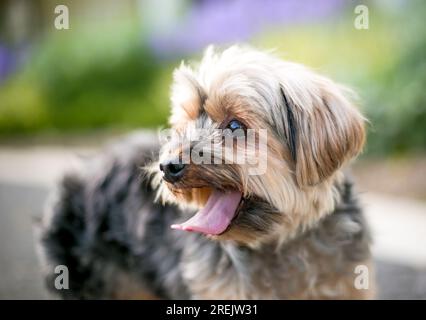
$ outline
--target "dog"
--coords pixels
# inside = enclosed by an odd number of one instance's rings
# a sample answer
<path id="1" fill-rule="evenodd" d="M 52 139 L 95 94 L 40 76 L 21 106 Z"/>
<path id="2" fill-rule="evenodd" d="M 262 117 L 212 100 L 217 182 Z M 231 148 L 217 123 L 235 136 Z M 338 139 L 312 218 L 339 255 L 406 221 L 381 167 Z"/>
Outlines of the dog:
<path id="1" fill-rule="evenodd" d="M 218 53 L 212 46 L 207 49 L 199 64 L 189 65 L 182 63 L 174 72 L 172 89 L 170 125 L 174 133 L 161 143 L 146 143 L 144 138 L 136 134 L 111 147 L 87 163 L 84 168 L 67 174 L 49 203 L 43 222 L 41 246 L 48 287 L 64 298 L 79 299 L 103 298 L 126 299 L 369 299 L 374 297 L 374 281 L 370 250 L 371 237 L 346 169 L 351 160 L 361 152 L 365 141 L 365 119 L 355 105 L 351 91 L 301 65 L 281 60 L 272 53 L 235 45 Z M 264 170 L 257 174 L 249 171 L 255 162 L 222 162 L 207 163 L 181 160 L 186 151 L 193 151 L 196 144 L 214 146 L 209 155 L 231 148 L 231 156 L 237 152 L 236 139 L 245 138 L 249 130 L 254 130 L 254 154 L 264 157 Z M 65 265 L 69 272 L 69 290 L 55 290 L 56 265 Z M 356 285 L 359 265 L 368 270 L 367 285 L 361 288 Z M 266 149 L 259 153 L 260 129 L 268 133 L 263 142 Z M 255 157 L 243 151 L 243 161 Z M 225 146 L 224 136 L 230 137 L 231 143 Z"/>

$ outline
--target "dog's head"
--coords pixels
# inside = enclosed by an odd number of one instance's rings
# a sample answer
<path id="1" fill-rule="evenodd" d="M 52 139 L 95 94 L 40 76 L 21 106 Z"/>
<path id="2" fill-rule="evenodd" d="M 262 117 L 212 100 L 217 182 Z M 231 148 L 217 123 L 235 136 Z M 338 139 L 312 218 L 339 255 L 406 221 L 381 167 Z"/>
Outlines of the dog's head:
<path id="1" fill-rule="evenodd" d="M 364 141 L 364 118 L 345 96 L 347 90 L 300 65 L 283 61 L 271 55 L 248 48 L 234 46 L 218 54 L 208 47 L 200 64 L 193 69 L 183 64 L 175 71 L 171 97 L 172 103 L 171 126 L 173 130 L 162 147 L 158 168 L 159 191 L 163 199 L 181 204 L 195 205 L 201 210 L 185 223 L 173 226 L 177 229 L 200 232 L 214 238 L 227 239 L 254 246 L 274 237 L 284 239 L 313 224 L 326 214 L 332 211 L 336 200 L 335 186 L 342 166 L 361 151 Z"/>

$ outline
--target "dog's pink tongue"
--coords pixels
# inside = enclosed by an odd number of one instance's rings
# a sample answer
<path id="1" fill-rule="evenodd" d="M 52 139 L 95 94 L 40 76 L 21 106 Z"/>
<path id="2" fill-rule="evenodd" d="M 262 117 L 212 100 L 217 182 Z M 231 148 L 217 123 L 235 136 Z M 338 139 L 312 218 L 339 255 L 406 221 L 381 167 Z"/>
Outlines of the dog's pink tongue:
<path id="1" fill-rule="evenodd" d="M 204 208 L 197 212 L 192 218 L 181 224 L 175 224 L 171 226 L 171 228 L 180 230 L 201 232 L 201 233 L 208 234 L 217 235 L 225 231 L 231 222 L 235 214 L 241 199 L 242 195 L 239 191 L 225 193 L 217 191 L 213 191 L 208 200 Z"/>

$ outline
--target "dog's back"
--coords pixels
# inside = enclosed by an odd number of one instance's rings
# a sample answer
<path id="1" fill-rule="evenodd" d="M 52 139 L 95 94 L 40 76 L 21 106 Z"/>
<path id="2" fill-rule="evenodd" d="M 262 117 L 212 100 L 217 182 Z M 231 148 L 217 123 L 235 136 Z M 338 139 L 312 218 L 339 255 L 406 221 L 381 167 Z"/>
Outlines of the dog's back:
<path id="1" fill-rule="evenodd" d="M 154 143 L 146 144 L 147 136 L 143 134 L 132 136 L 113 146 L 95 158 L 86 161 L 84 169 L 66 174 L 58 188 L 51 197 L 44 219 L 41 241 L 47 287 L 64 298 L 142 298 L 187 296 L 179 274 L 169 275 L 176 292 L 164 291 L 159 275 L 167 271 L 178 263 L 180 251 L 171 233 L 165 231 L 176 214 L 176 208 L 172 206 L 164 206 L 154 203 L 155 194 L 150 185 L 149 177 L 143 174 L 141 169 L 157 151 L 158 146 Z M 57 290 L 54 285 L 57 275 L 53 270 L 59 265 L 67 266 L 69 273 L 69 289 Z"/>

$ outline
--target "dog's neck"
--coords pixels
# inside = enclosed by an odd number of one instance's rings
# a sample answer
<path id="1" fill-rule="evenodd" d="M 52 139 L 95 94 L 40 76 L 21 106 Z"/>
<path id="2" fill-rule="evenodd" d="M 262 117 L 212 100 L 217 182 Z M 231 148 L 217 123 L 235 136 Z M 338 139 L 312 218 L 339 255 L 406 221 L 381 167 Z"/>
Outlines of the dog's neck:
<path id="1" fill-rule="evenodd" d="M 281 244 L 277 238 L 253 248 L 230 240 L 224 241 L 213 241 L 204 237 L 202 241 L 194 241 L 191 247 L 191 253 L 185 256 L 184 261 L 190 266 L 197 264 L 197 268 L 184 268 L 184 278 L 189 279 L 194 292 L 200 292 L 200 297 L 204 297 L 204 293 L 218 294 L 232 298 L 257 298 L 254 293 L 259 294 L 263 298 L 280 298 L 302 294 L 291 290 L 302 287 L 297 281 L 303 281 L 307 266 L 315 266 L 314 272 L 319 277 L 323 275 L 332 276 L 323 266 L 332 266 L 331 270 L 353 270 L 352 265 L 344 265 L 346 259 L 341 259 L 342 255 L 352 257 L 356 260 L 367 259 L 369 255 L 368 244 L 369 238 L 363 227 L 364 222 L 356 203 L 352 196 L 350 183 L 346 182 L 339 189 L 341 202 L 337 203 L 334 211 L 320 219 L 314 226 L 301 230 L 296 235 Z M 207 285 L 212 278 L 216 279 L 217 288 L 213 289 Z"/>

